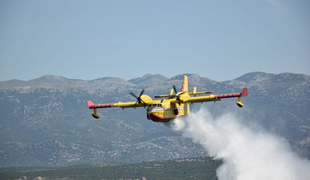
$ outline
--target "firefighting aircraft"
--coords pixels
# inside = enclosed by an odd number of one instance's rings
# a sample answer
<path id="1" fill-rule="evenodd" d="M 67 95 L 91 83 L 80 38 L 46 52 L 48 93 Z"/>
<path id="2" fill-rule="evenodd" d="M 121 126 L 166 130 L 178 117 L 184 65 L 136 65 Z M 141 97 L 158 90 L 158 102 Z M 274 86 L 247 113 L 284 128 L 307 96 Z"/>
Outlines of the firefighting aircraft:
<path id="1" fill-rule="evenodd" d="M 129 93 L 138 101 L 130 102 L 122 102 L 106 104 L 95 104 L 91 101 L 88 101 L 88 105 L 89 109 L 93 109 L 94 113 L 91 115 L 95 118 L 98 119 L 97 109 L 102 108 L 106 108 L 119 107 L 123 109 L 128 108 L 147 107 L 147 119 L 151 120 L 155 122 L 168 122 L 178 117 L 190 114 L 190 108 L 189 104 L 196 103 L 200 102 L 201 103 L 209 101 L 221 101 L 222 98 L 231 98 L 236 97 L 238 98 L 237 105 L 242 108 L 244 106 L 241 101 L 241 97 L 248 95 L 247 88 L 244 88 L 241 93 L 224 94 L 212 95 L 213 91 L 196 92 L 197 88 L 195 86 L 192 92 L 188 92 L 188 76 L 184 75 L 182 87 L 181 92 L 177 92 L 176 88 L 173 84 L 173 89 L 171 89 L 170 94 L 162 95 L 155 95 L 154 98 L 164 98 L 160 100 L 153 100 L 149 95 L 143 95 L 145 89 L 143 89 L 138 97 L 133 92 Z M 211 94 L 204 96 L 198 96 L 196 95 Z"/>

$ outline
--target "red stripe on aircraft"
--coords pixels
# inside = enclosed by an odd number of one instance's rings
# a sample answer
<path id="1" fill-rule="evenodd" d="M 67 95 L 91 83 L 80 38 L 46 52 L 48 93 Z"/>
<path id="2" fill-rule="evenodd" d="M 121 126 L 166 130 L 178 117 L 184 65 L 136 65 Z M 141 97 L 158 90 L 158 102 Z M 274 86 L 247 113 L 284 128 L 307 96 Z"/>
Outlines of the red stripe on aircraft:
<path id="1" fill-rule="evenodd" d="M 100 108 L 107 108 L 114 107 L 114 104 L 91 104 L 93 105 L 89 105 L 89 109 Z"/>
<path id="2" fill-rule="evenodd" d="M 227 94 L 215 95 L 216 100 L 218 98 L 225 98 L 236 97 L 240 97 L 241 95 L 241 93 L 234 93 L 232 94 Z"/>
<path id="3" fill-rule="evenodd" d="M 167 122 L 174 119 L 176 118 L 166 118 L 159 116 L 156 115 L 152 113 L 150 115 L 150 119 L 154 121 L 155 122 Z"/>

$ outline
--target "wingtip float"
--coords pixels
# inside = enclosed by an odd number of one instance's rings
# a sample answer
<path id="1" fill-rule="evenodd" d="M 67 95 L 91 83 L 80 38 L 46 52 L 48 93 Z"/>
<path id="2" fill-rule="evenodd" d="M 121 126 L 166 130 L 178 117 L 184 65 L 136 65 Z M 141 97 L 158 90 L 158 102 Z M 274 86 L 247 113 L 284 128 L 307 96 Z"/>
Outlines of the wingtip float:
<path id="1" fill-rule="evenodd" d="M 184 76 L 181 90 L 182 91 L 178 92 L 175 86 L 171 89 L 170 94 L 160 95 L 155 95 L 154 98 L 164 98 L 160 100 L 154 100 L 149 96 L 144 94 L 144 88 L 137 97 L 134 93 L 130 92 L 131 95 L 136 98 L 137 101 L 129 102 L 122 102 L 106 104 L 95 104 L 91 101 L 88 101 L 88 108 L 94 110 L 92 116 L 97 119 L 100 117 L 97 113 L 97 109 L 102 108 L 106 108 L 119 107 L 123 109 L 128 108 L 147 107 L 147 118 L 155 122 L 167 122 L 176 118 L 182 116 L 190 114 L 190 108 L 189 104 L 201 102 L 200 103 L 211 101 L 215 102 L 220 100 L 224 98 L 233 98 L 237 97 L 238 99 L 236 103 L 238 107 L 242 108 L 244 106 L 241 101 L 241 97 L 248 96 L 248 92 L 247 88 L 243 88 L 241 93 L 222 94 L 214 95 L 212 91 L 207 91 L 197 92 L 197 88 L 195 86 L 192 92 L 188 92 L 188 78 L 185 74 Z M 208 95 L 202 95 L 204 94 L 210 94 Z"/>

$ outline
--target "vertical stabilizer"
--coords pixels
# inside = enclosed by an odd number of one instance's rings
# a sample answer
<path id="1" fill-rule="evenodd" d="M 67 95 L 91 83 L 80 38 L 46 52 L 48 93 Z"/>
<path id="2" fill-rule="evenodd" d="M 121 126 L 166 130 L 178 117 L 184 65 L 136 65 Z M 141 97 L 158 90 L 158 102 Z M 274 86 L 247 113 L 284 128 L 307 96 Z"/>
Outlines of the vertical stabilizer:
<path id="1" fill-rule="evenodd" d="M 184 75 L 182 87 L 182 92 L 188 92 L 188 77 L 185 75 Z"/>

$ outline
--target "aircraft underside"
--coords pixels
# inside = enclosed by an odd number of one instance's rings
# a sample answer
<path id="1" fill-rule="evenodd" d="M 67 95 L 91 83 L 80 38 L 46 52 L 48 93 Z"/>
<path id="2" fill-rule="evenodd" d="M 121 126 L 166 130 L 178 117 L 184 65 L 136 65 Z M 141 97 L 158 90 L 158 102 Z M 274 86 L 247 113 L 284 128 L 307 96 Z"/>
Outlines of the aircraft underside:
<path id="1" fill-rule="evenodd" d="M 171 120 L 175 119 L 175 117 L 167 118 L 166 118 L 162 116 L 156 115 L 152 113 L 147 115 L 147 119 L 151 120 L 155 122 L 169 122 Z"/>

